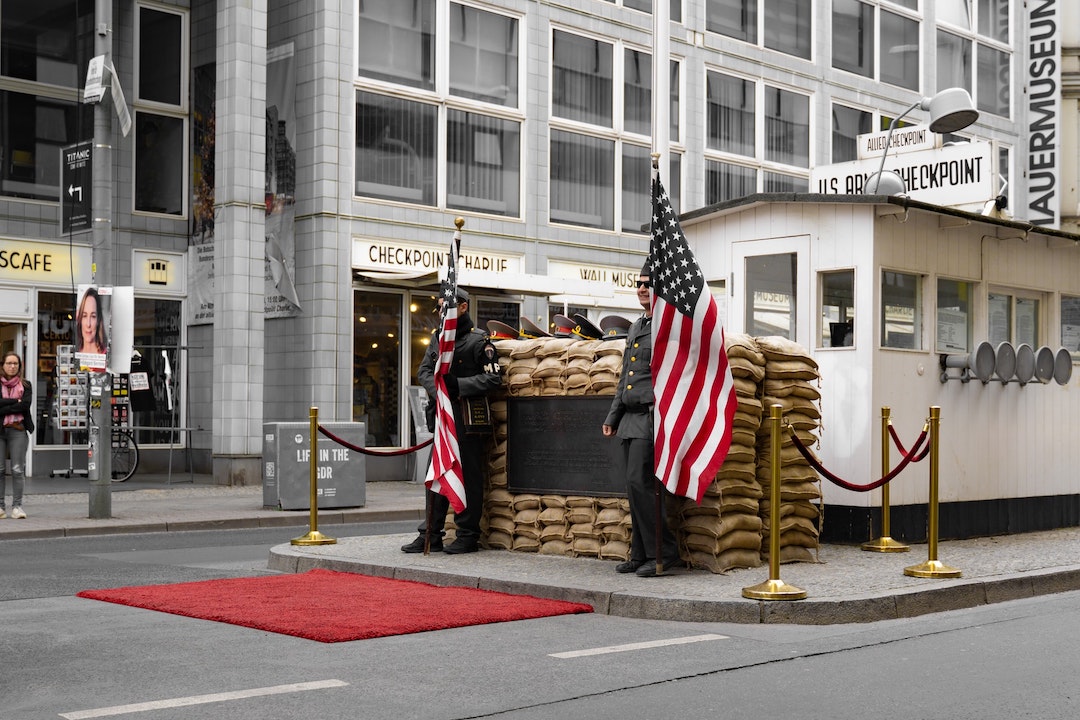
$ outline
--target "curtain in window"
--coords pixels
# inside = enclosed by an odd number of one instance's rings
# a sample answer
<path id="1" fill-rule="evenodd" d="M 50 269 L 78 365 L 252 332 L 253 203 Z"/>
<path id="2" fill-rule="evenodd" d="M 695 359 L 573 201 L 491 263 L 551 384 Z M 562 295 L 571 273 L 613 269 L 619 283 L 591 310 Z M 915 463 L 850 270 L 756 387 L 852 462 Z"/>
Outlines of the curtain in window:
<path id="1" fill-rule="evenodd" d="M 520 123 L 457 110 L 447 110 L 447 205 L 451 207 L 511 216 L 519 215 L 520 195 Z"/>
<path id="2" fill-rule="evenodd" d="M 552 129 L 550 160 L 550 217 L 552 222 L 610 229 L 614 229 L 614 142 Z"/>
<path id="3" fill-rule="evenodd" d="M 875 51 L 874 36 L 874 8 L 857 0 L 834 0 L 832 12 L 832 63 L 833 67 L 868 77 L 873 77 Z"/>
<path id="4" fill-rule="evenodd" d="M 806 168 L 809 168 L 809 97 L 777 88 L 765 87 L 765 160 Z"/>
<path id="5" fill-rule="evenodd" d="M 707 147 L 751 157 L 755 156 L 755 90 L 752 82 L 712 72 L 707 74 Z"/>
<path id="6" fill-rule="evenodd" d="M 612 128 L 613 50 L 610 44 L 555 30 L 553 37 L 552 111 L 555 116 Z"/>

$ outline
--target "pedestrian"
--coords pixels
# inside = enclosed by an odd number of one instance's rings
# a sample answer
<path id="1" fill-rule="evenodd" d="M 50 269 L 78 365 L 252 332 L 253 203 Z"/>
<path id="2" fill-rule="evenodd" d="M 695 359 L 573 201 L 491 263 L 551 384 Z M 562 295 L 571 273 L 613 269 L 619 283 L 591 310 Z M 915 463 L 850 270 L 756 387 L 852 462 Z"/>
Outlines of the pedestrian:
<path id="1" fill-rule="evenodd" d="M 0 519 L 7 517 L 5 501 L 6 493 L 6 466 L 9 459 L 12 482 L 12 501 L 11 518 L 24 520 L 27 516 L 22 507 L 25 477 L 25 465 L 30 433 L 34 432 L 32 387 L 30 382 L 23 378 L 23 364 L 20 356 L 12 350 L 4 354 L 2 372 L 0 376 L 0 413 L 3 419 L 3 427 L 0 436 Z"/>
<path id="2" fill-rule="evenodd" d="M 481 534 L 480 523 L 483 505 L 485 444 L 490 437 L 490 428 L 487 434 L 474 434 L 466 427 L 462 399 L 475 398 L 482 399 L 501 386 L 502 380 L 498 354 L 487 333 L 474 327 L 474 323 L 468 312 L 470 299 L 466 290 L 457 288 L 458 315 L 453 362 L 445 377 L 447 391 L 454 407 L 454 417 L 465 496 L 465 509 L 455 515 L 456 539 L 447 546 L 443 546 L 444 525 L 450 499 L 439 493 L 427 491 L 428 516 L 431 523 L 429 532 L 426 518 L 418 528 L 419 536 L 401 548 L 406 553 L 424 552 L 425 536 L 429 537 L 429 550 L 452 554 L 472 553 L 478 550 Z M 428 393 L 427 422 L 429 432 L 435 432 L 436 385 L 434 372 L 439 353 L 438 332 L 436 330 L 416 375 Z"/>
<path id="3" fill-rule="evenodd" d="M 615 566 L 618 573 L 635 573 L 643 578 L 657 576 L 656 553 L 658 532 L 661 540 L 664 568 L 681 566 L 674 536 L 667 524 L 663 503 L 666 488 L 657 494 L 658 482 L 654 474 L 654 450 L 653 421 L 654 397 L 651 367 L 652 346 L 651 323 L 652 318 L 650 268 L 647 262 L 637 282 L 637 298 L 646 313 L 628 329 L 621 373 L 609 411 L 602 427 L 603 436 L 617 437 L 619 445 L 614 464 L 615 471 L 626 477 L 632 529 L 629 559 Z M 657 502 L 660 506 L 658 519 Z"/>

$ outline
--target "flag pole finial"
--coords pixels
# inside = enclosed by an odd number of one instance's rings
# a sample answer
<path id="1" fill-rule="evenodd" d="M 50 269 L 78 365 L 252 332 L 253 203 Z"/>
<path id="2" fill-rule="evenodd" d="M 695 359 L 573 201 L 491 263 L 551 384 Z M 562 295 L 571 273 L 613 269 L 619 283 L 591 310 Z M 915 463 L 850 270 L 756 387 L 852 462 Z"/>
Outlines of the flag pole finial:
<path id="1" fill-rule="evenodd" d="M 454 219 L 454 224 L 459 231 L 462 229 L 465 223 L 465 219 L 459 216 Z"/>
<path id="2" fill-rule="evenodd" d="M 659 165 L 659 160 L 662 154 L 658 152 L 651 152 L 652 166 L 653 170 L 658 169 Z"/>

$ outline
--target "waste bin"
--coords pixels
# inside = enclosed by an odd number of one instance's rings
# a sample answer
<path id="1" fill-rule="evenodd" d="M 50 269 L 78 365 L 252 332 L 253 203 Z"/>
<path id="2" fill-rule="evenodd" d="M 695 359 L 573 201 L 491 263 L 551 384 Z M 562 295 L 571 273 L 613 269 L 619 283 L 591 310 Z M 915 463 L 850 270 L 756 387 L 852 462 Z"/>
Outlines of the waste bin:
<path id="1" fill-rule="evenodd" d="M 264 423 L 263 476 L 263 503 L 265 507 L 275 507 L 284 510 L 310 510 L 310 423 L 306 422 Z M 318 509 L 362 507 L 366 504 L 366 457 L 318 432 L 317 439 L 318 458 L 316 470 L 317 504 Z M 365 447 L 366 428 L 364 423 L 348 422 L 332 422 L 319 424 L 335 436 L 356 447 Z"/>

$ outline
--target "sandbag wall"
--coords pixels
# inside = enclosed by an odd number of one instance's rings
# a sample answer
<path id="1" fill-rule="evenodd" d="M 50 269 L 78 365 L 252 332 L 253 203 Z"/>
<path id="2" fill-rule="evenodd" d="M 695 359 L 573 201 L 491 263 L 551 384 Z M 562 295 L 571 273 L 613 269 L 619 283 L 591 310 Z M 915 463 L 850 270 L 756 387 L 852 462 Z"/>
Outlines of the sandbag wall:
<path id="1" fill-rule="evenodd" d="M 546 554 L 621 560 L 629 558 L 630 518 L 627 499 L 511 493 L 507 490 L 506 455 L 507 442 L 506 397 L 613 395 L 620 371 L 625 340 L 590 341 L 565 338 L 546 338 L 527 340 L 495 340 L 504 372 L 503 392 L 491 399 L 496 438 L 489 459 L 483 526 L 487 548 Z M 731 450 L 700 505 L 682 498 L 668 499 L 669 521 L 678 538 L 681 557 L 691 565 L 715 572 L 761 565 L 768 552 L 768 497 L 770 478 L 768 424 L 762 422 L 764 408 L 780 401 L 806 444 L 814 444 L 819 421 L 816 363 L 797 345 L 781 338 L 757 338 L 731 333 L 726 344 L 738 401 Z M 781 533 L 782 561 L 813 560 L 811 550 L 817 547 L 818 488 L 816 475 L 785 438 Z"/>

